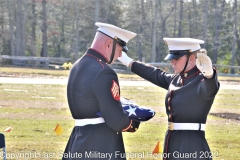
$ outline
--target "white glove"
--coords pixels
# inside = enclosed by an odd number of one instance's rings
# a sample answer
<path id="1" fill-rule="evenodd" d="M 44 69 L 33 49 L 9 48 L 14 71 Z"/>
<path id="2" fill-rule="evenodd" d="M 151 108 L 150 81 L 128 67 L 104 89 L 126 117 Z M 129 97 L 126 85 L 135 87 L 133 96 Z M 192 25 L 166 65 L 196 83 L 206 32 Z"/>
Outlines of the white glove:
<path id="1" fill-rule="evenodd" d="M 212 77 L 213 73 L 212 62 L 211 60 L 206 54 L 202 53 L 197 53 L 196 65 L 199 70 L 201 71 L 204 76 L 208 78 L 211 77 Z"/>
<path id="2" fill-rule="evenodd" d="M 118 60 L 128 67 L 129 67 L 130 63 L 134 60 L 132 58 L 128 57 L 126 53 L 122 51 L 122 56 L 117 58 L 119 59 Z"/>

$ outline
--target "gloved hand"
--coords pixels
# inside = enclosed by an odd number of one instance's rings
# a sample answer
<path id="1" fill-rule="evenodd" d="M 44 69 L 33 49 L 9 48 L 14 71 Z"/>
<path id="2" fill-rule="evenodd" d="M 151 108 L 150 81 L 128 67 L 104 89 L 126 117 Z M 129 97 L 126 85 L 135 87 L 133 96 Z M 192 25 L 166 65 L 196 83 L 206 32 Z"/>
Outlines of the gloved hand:
<path id="1" fill-rule="evenodd" d="M 122 51 L 122 56 L 117 58 L 119 59 L 118 60 L 128 67 L 129 67 L 130 63 L 134 60 L 132 58 L 128 57 L 126 53 Z"/>
<path id="2" fill-rule="evenodd" d="M 201 71 L 204 76 L 208 78 L 211 77 L 212 77 L 213 73 L 212 62 L 211 60 L 206 54 L 202 53 L 197 53 L 196 65 L 199 70 Z"/>

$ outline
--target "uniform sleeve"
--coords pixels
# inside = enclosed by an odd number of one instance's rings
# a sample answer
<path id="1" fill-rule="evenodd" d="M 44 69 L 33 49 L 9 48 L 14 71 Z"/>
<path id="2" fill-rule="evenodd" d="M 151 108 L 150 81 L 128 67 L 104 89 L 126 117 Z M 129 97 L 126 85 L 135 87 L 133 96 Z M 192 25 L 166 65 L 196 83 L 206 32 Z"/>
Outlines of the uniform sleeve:
<path id="1" fill-rule="evenodd" d="M 111 128 L 116 131 L 126 131 L 133 132 L 137 130 L 140 122 L 135 121 L 130 119 L 127 114 L 123 111 L 122 106 L 120 100 L 120 91 L 118 79 L 116 73 L 111 69 L 102 69 L 96 76 L 92 87 L 93 92 L 97 98 L 101 114 L 104 119 L 106 124 Z"/>
<path id="2" fill-rule="evenodd" d="M 201 84 L 201 94 L 203 98 L 204 99 L 206 100 L 214 98 L 218 91 L 220 87 L 220 83 L 218 81 L 216 70 L 214 69 L 213 77 L 209 79 L 204 77 L 204 78 Z"/>
<path id="3" fill-rule="evenodd" d="M 143 63 L 139 62 L 133 62 L 132 65 L 131 71 L 154 84 L 163 88 L 167 90 L 169 86 L 171 81 L 174 76 L 173 74 L 169 74 L 165 72 L 164 72 L 160 69 L 157 68 L 150 65 L 147 65 Z"/>

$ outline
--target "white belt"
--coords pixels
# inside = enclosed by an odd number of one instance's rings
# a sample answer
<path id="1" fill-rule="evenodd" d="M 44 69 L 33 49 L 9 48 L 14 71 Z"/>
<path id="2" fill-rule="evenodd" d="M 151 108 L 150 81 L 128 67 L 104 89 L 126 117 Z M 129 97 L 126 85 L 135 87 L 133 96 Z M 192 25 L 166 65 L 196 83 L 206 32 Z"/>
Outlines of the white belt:
<path id="1" fill-rule="evenodd" d="M 106 121 L 101 117 L 97 118 L 93 118 L 83 119 L 75 119 L 75 126 L 83 126 L 93 124 L 98 124 L 103 123 Z"/>
<path id="2" fill-rule="evenodd" d="M 198 130 L 205 131 L 205 124 L 197 123 L 178 123 L 168 122 L 168 130 Z"/>

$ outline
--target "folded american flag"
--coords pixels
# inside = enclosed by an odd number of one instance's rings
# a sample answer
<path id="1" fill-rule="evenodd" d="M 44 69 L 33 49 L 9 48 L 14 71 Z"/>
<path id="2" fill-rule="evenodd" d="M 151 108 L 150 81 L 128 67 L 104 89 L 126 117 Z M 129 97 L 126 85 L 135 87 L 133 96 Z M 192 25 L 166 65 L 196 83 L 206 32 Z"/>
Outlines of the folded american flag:
<path id="1" fill-rule="evenodd" d="M 120 100 L 122 104 L 123 109 L 128 115 L 131 119 L 139 121 L 147 121 L 151 119 L 155 115 L 155 111 L 151 109 L 144 107 L 142 107 L 138 105 L 132 101 L 128 99 L 124 98 L 121 97 Z M 101 112 L 97 112 L 96 114 L 101 117 Z"/>
<path id="2" fill-rule="evenodd" d="M 127 114 L 128 112 L 129 117 L 130 117 L 135 120 L 142 121 L 147 121 L 151 119 L 151 118 L 155 116 L 155 111 L 152 109 L 151 109 L 144 107 L 140 106 L 137 104 L 128 99 L 124 98 L 121 97 L 120 101 L 121 101 L 123 109 Z"/>

